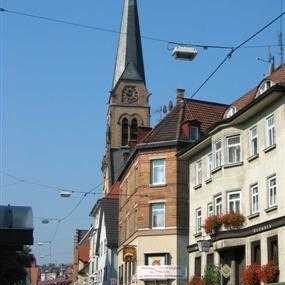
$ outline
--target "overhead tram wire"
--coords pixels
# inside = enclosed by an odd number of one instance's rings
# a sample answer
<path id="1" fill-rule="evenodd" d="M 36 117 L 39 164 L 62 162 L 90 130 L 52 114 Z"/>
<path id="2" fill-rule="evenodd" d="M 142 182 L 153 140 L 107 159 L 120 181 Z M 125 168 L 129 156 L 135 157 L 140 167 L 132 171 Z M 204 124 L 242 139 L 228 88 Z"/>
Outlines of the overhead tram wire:
<path id="1" fill-rule="evenodd" d="M 192 98 L 197 95 L 197 94 L 207 83 L 217 72 L 232 56 L 235 52 L 241 48 L 247 43 L 257 36 L 259 34 L 269 27 L 274 23 L 280 19 L 284 16 L 285 12 L 282 12 L 281 14 L 272 20 L 256 32 L 248 38 L 242 42 L 232 49 L 218 65 L 209 75 L 198 88 L 190 97 L 191 98 Z"/>
<path id="2" fill-rule="evenodd" d="M 115 34 L 126 34 L 114 29 L 106 28 L 101 27 L 92 25 L 84 24 L 77 22 L 60 19 L 30 13 L 7 9 L 0 7 L 0 12 L 15 15 L 41 20 L 58 24 L 69 25 L 74 27 L 81 28 L 103 32 Z M 173 41 L 155 37 L 143 35 L 141 37 L 147 40 L 168 44 L 172 44 L 185 46 L 189 46 L 206 49 L 220 49 L 231 50 L 235 47 L 231 46 L 219 45 L 212 44 L 190 43 L 183 42 L 177 41 Z M 257 45 L 255 46 L 248 46 L 251 48 L 262 48 L 270 46 L 275 46 L 273 45 Z"/>

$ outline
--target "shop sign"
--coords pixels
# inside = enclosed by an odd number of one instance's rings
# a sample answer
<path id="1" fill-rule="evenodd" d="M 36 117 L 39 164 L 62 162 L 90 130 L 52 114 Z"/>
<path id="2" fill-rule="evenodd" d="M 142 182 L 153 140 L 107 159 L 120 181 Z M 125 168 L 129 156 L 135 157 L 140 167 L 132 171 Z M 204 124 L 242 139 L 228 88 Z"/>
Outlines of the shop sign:
<path id="1" fill-rule="evenodd" d="M 135 262 L 136 260 L 136 248 L 133 246 L 124 246 L 123 251 L 123 261 L 126 262 Z"/>
<path id="2" fill-rule="evenodd" d="M 186 279 L 186 271 L 184 267 L 176 266 L 163 265 L 161 266 L 138 266 L 137 275 L 137 279 L 142 280 L 157 280 L 178 279 Z"/>

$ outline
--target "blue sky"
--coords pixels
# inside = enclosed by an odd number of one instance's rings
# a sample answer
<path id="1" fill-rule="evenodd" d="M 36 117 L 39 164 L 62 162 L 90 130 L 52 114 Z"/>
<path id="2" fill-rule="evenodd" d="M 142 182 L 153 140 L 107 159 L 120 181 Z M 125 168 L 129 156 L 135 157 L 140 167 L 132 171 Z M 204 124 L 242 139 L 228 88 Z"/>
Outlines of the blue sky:
<path id="1" fill-rule="evenodd" d="M 1 62 L 1 73 L 4 78 L 4 96 L 2 100 L 5 122 L 5 150 L 1 168 L 18 177 L 50 185 L 55 185 L 87 191 L 101 181 L 100 165 L 105 143 L 105 118 L 108 96 L 111 85 L 117 41 L 117 34 L 99 32 L 13 15 L 1 15 L 0 40 L 5 44 L 4 55 L 5 63 Z M 280 13 L 280 0 L 247 0 L 233 1 L 226 0 L 214 1 L 207 0 L 193 1 L 139 0 L 142 34 L 167 40 L 208 44 L 236 45 Z M 151 93 L 152 123 L 156 123 L 160 116 L 155 112 L 162 104 L 167 104 L 170 99 L 175 100 L 175 88 L 185 88 L 189 96 L 226 53 L 222 50 L 200 50 L 196 59 L 192 62 L 180 62 L 172 60 L 166 44 L 143 39 L 144 56 L 148 86 Z M 119 29 L 122 0 L 91 1 L 57 0 L 45 1 L 41 0 L 0 0 L 1 5 L 9 9 L 113 29 Z M 227 103 L 242 95 L 262 79 L 268 68 L 267 64 L 256 61 L 257 57 L 268 58 L 268 48 L 247 48 L 239 51 L 200 92 L 196 98 Z M 1 189 L 1 203 L 17 205 L 32 205 L 35 218 L 35 241 L 49 240 L 55 228 L 55 224 L 45 225 L 40 224 L 40 217 L 61 218 L 78 202 L 79 196 L 64 200 L 55 192 L 43 187 L 21 183 Z M 75 228 L 88 228 L 90 221 L 88 217 L 90 208 L 97 197 L 89 197 L 82 204 L 72 217 L 61 226 L 55 240 L 53 261 L 62 262 L 71 262 L 73 237 Z M 250 45 L 277 44 L 277 34 L 279 30 L 279 23 L 277 23 L 253 40 Z M 48 254 L 47 247 L 35 247 L 36 256 Z M 1 183 L 7 185 L 16 181 L 5 176 Z M 279 60 L 277 48 L 272 48 L 272 52 Z M 48 258 L 38 262 L 49 262 Z"/>

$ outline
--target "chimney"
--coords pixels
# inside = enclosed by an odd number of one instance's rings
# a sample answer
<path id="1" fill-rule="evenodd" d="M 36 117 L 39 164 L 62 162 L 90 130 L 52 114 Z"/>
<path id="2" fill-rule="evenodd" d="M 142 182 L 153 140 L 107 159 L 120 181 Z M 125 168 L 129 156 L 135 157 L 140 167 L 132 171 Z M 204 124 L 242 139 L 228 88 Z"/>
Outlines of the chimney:
<path id="1" fill-rule="evenodd" d="M 182 103 L 184 98 L 185 93 L 185 89 L 177 89 L 176 94 L 176 104 Z"/>

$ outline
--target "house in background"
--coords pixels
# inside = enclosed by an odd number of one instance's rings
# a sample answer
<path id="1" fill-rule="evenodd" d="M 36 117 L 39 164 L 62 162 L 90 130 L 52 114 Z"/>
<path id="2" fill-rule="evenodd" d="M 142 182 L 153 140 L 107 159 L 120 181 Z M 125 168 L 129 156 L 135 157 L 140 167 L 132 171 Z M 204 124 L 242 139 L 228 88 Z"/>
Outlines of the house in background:
<path id="1" fill-rule="evenodd" d="M 88 252 L 87 248 L 87 244 L 85 243 L 83 247 L 81 246 L 80 248 L 80 243 L 87 235 L 89 231 L 87 230 L 83 230 L 77 229 L 74 238 L 73 258 L 73 281 L 76 285 L 77 283 L 75 282 L 78 282 L 80 273 L 78 272 L 82 270 L 82 261 L 80 261 L 80 253 L 82 257 L 83 255 L 83 260 L 87 260 L 87 256 L 86 258 L 87 254 L 89 259 L 89 255 L 84 252 Z M 84 246 L 86 246 L 86 249 L 84 249 Z"/>
<path id="2" fill-rule="evenodd" d="M 212 128 L 194 146 L 190 146 L 179 158 L 189 160 L 190 180 L 189 184 L 190 198 L 190 209 L 189 216 L 193 218 L 189 233 L 189 268 L 190 276 L 196 275 L 201 276 L 209 264 L 221 265 L 226 264 L 231 267 L 230 283 L 234 285 L 240 284 L 241 273 L 247 264 L 259 264 L 263 265 L 269 262 L 279 265 L 280 273 L 279 280 L 285 282 L 285 272 L 284 268 L 285 256 L 285 245 L 282 241 L 285 237 L 285 178 L 284 174 L 285 142 L 285 66 L 281 65 L 275 70 L 256 87 L 230 105 L 225 112 L 222 120 Z M 241 214 L 245 220 L 236 229 L 234 223 L 213 232 L 208 237 L 203 226 L 209 217 L 216 219 L 227 213 L 237 215 Z M 200 239 L 210 239 L 213 244 L 208 253 L 199 252 L 197 244 Z"/>
<path id="3" fill-rule="evenodd" d="M 91 212 L 93 231 L 91 238 L 90 256 L 89 279 L 89 284 L 111 285 L 115 285 L 117 281 L 117 259 L 118 237 L 118 197 L 114 193 L 114 186 L 112 191 L 105 197 L 97 201 Z"/>

